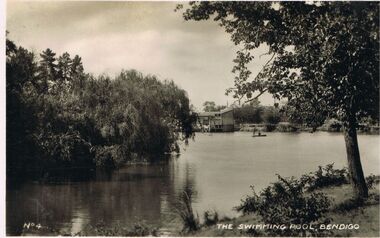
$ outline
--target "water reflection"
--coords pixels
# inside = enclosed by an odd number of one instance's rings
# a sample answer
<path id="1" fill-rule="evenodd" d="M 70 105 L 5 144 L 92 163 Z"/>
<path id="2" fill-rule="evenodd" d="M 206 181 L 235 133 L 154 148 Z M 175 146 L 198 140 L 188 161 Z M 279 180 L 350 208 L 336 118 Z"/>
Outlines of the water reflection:
<path id="1" fill-rule="evenodd" d="M 35 222 L 58 230 L 63 234 L 75 234 L 82 230 L 88 225 L 95 226 L 101 222 L 107 226 L 113 226 L 117 224 L 130 225 L 137 223 L 143 223 L 151 226 L 160 227 L 176 220 L 177 216 L 175 212 L 176 204 L 183 189 L 188 187 L 195 191 L 194 174 L 194 169 L 187 164 L 178 163 L 177 159 L 173 158 L 165 163 L 158 163 L 150 165 L 131 165 L 114 172 L 97 171 L 95 181 L 79 182 L 69 182 L 65 184 L 48 184 L 28 183 L 23 185 L 20 189 L 7 191 L 7 234 L 17 235 L 21 233 L 24 222 Z"/>

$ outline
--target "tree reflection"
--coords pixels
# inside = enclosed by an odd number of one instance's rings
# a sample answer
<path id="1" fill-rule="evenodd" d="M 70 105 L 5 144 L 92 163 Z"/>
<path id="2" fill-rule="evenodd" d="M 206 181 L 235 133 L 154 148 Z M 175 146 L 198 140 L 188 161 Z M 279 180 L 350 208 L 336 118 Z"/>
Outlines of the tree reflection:
<path id="1" fill-rule="evenodd" d="M 7 192 L 7 235 L 21 235 L 23 223 L 27 221 L 39 222 L 64 234 L 71 234 L 76 233 L 87 225 L 95 226 L 101 221 L 107 226 L 111 227 L 117 224 L 121 224 L 125 226 L 131 226 L 138 223 L 142 223 L 154 227 L 163 227 L 167 228 L 170 221 L 178 220 L 178 215 L 174 210 L 183 191 L 188 191 L 196 198 L 194 171 L 190 164 L 172 158 L 163 163 L 152 163 L 141 165 L 130 165 L 111 173 L 97 171 L 96 179 L 90 181 L 57 183 L 53 184 L 28 184 L 15 191 Z"/>

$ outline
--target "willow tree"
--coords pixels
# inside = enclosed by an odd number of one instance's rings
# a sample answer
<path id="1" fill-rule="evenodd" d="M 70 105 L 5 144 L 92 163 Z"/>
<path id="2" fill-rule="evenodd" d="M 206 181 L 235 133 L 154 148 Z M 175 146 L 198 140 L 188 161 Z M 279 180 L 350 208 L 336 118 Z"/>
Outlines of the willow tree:
<path id="1" fill-rule="evenodd" d="M 183 14 L 184 20 L 214 20 L 231 35 L 231 40 L 242 49 L 237 52 L 233 70 L 236 74 L 234 88 L 227 90 L 237 98 L 245 97 L 249 100 L 256 98 L 266 92 L 271 93 L 276 99 L 287 99 L 289 108 L 310 125 L 315 127 L 321 124 L 326 118 L 335 118 L 342 121 L 343 125 L 349 171 L 356 197 L 365 198 L 369 195 L 361 164 L 356 131 L 360 118 L 371 116 L 378 119 L 379 109 L 379 3 L 373 2 L 324 2 L 316 3 L 294 2 L 190 2 Z M 268 48 L 268 60 L 257 75 L 252 75 L 249 64 L 255 57 L 253 50 L 261 47 Z M 178 9 L 184 7 L 179 4 Z"/>

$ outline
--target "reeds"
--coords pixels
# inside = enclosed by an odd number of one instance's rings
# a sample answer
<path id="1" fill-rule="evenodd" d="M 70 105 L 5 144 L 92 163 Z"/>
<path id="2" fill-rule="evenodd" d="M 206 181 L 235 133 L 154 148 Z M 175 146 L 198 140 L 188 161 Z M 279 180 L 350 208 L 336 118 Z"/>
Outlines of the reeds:
<path id="1" fill-rule="evenodd" d="M 182 232 L 186 232 L 187 233 L 195 231 L 199 229 L 200 228 L 199 217 L 197 213 L 195 216 L 192 206 L 192 192 L 190 189 L 186 189 L 181 195 L 179 205 L 177 209 L 177 211 L 179 214 L 181 218 L 183 223 L 183 227 Z"/>

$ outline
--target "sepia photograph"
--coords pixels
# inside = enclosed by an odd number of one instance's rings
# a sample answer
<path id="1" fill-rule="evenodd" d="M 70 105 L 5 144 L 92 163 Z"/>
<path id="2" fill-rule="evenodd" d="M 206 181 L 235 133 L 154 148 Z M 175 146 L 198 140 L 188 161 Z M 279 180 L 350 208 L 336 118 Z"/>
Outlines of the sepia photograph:
<path id="1" fill-rule="evenodd" d="M 135 237 L 139 236 L 186 237 L 380 237 L 380 124 L 379 115 L 380 1 L 103 1 L 5 0 L 4 4 L 5 20 L 4 28 L 5 108 L 4 154 L 5 236 L 68 236 Z"/>

